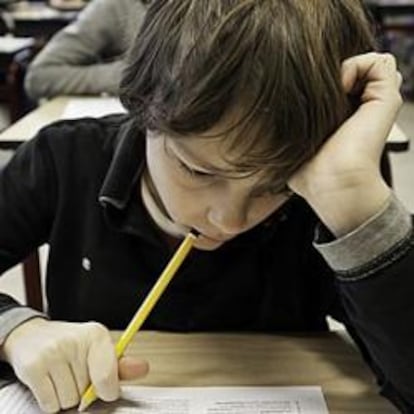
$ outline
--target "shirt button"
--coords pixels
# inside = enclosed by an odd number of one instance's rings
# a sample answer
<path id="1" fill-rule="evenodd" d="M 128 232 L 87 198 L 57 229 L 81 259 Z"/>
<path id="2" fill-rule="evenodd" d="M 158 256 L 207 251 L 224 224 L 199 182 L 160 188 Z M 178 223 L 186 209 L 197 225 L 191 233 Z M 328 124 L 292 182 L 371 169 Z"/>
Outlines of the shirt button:
<path id="1" fill-rule="evenodd" d="M 89 258 L 85 257 L 82 260 L 82 266 L 84 270 L 89 271 L 91 270 L 91 262 Z"/>
<path id="2" fill-rule="evenodd" d="M 288 217 L 287 214 L 282 214 L 279 219 L 280 222 L 284 222 L 287 221 Z"/>

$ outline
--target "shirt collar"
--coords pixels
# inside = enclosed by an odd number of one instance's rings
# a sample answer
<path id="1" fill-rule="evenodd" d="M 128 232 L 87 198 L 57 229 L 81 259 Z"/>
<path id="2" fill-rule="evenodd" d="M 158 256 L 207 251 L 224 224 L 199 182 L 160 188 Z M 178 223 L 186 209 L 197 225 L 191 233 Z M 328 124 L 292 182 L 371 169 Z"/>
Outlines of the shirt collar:
<path id="1" fill-rule="evenodd" d="M 139 180 L 145 165 L 145 133 L 136 123 L 134 119 L 128 119 L 120 127 L 119 131 L 112 145 L 114 146 L 112 158 L 98 197 L 99 202 L 104 209 L 104 215 L 108 223 L 113 229 L 133 235 L 158 245 L 167 246 L 161 236 L 161 232 L 155 227 L 140 199 Z"/>
<path id="2" fill-rule="evenodd" d="M 138 188 L 138 180 L 145 164 L 145 133 L 137 127 L 134 119 L 128 119 L 120 128 L 115 141 L 115 147 L 114 154 L 99 194 L 99 202 L 103 205 L 110 204 L 120 210 L 124 209 L 131 197 L 132 192 Z"/>

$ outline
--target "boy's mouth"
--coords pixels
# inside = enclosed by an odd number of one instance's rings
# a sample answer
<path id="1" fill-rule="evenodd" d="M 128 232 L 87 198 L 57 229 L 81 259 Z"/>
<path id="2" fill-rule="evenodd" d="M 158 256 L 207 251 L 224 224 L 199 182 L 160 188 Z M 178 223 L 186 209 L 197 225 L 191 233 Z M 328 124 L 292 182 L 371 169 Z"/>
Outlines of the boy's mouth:
<path id="1" fill-rule="evenodd" d="M 198 238 L 199 237 L 201 237 L 209 241 L 212 241 L 218 243 L 224 243 L 230 240 L 230 239 L 228 236 L 227 238 L 220 236 L 211 236 L 197 230 L 196 230 L 199 234 Z"/>

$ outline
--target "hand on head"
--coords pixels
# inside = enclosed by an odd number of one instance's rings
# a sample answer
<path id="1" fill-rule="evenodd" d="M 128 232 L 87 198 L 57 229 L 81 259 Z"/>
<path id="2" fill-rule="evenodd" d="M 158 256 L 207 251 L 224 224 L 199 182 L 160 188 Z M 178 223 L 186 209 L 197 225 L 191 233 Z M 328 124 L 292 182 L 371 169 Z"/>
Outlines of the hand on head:
<path id="1" fill-rule="evenodd" d="M 145 361 L 141 361 L 131 357 L 123 357 L 118 361 L 116 357 L 109 332 L 103 325 L 96 323 L 73 323 L 50 321 L 35 317 L 19 326 L 9 335 L 4 344 L 2 351 L 4 359 L 12 365 L 18 378 L 31 390 L 41 409 L 49 414 L 78 405 L 85 389 L 90 383 L 94 385 L 99 398 L 105 401 L 113 401 L 119 397 L 120 389 L 119 380 L 129 380 L 145 376 L 148 371 L 148 365 Z"/>
<path id="2" fill-rule="evenodd" d="M 380 209 L 389 195 L 390 190 L 382 179 L 380 172 L 380 159 L 389 133 L 394 123 L 402 102 L 399 90 L 402 79 L 397 69 L 395 58 L 387 53 L 368 53 L 347 59 L 342 64 L 342 82 L 346 93 L 351 95 L 357 91 L 360 96 L 360 105 L 352 115 L 329 137 L 315 156 L 301 167 L 289 180 L 289 187 L 307 200 L 327 226 L 337 235 L 343 234 L 357 226 Z M 347 210 L 341 211 L 341 206 Z M 348 209 L 355 209 L 351 213 Z"/>

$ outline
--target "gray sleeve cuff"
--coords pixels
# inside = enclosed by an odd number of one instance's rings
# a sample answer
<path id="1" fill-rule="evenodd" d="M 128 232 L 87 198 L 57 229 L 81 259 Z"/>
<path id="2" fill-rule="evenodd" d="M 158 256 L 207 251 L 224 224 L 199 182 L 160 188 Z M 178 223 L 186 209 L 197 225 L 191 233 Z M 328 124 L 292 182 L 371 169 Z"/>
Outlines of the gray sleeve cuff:
<path id="1" fill-rule="evenodd" d="M 342 272 L 357 268 L 369 262 L 383 253 L 387 251 L 403 239 L 408 237 L 412 229 L 411 217 L 409 213 L 393 193 L 386 202 L 383 208 L 376 214 L 356 229 L 340 238 L 326 243 L 322 242 L 321 231 L 317 230 L 316 238 L 314 244 L 315 247 L 334 271 Z"/>
<path id="2" fill-rule="evenodd" d="M 24 322 L 30 319 L 37 317 L 41 317 L 47 319 L 47 315 L 27 307 L 15 307 L 0 314 L 0 346 L 2 345 L 7 337 L 16 327 L 20 325 Z"/>

